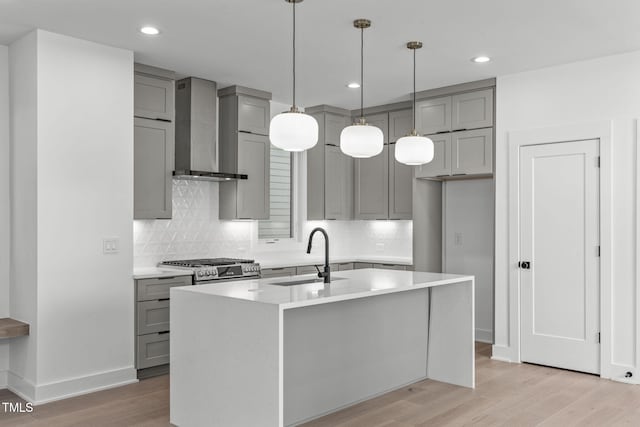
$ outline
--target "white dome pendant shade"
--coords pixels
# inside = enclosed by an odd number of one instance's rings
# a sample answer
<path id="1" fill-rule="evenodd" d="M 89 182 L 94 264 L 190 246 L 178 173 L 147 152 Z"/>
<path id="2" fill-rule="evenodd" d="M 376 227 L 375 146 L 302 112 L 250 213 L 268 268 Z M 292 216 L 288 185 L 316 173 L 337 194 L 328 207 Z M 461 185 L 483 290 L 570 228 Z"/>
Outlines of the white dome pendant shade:
<path id="1" fill-rule="evenodd" d="M 434 156 L 434 145 L 431 139 L 416 134 L 414 135 L 411 134 L 400 138 L 396 143 L 395 152 L 395 157 L 398 162 L 411 166 L 420 165 L 431 162 Z"/>
<path id="2" fill-rule="evenodd" d="M 354 21 L 354 27 L 361 30 L 361 78 L 360 82 L 361 100 L 361 116 L 358 122 L 343 129 L 340 136 L 340 147 L 342 152 L 347 155 L 356 158 L 367 158 L 375 156 L 382 152 L 384 144 L 384 136 L 382 130 L 376 127 L 367 124 L 363 113 L 363 97 L 364 75 L 363 71 L 364 29 L 371 27 L 371 21 L 366 19 L 358 19 Z"/>
<path id="3" fill-rule="evenodd" d="M 340 145 L 341 151 L 345 154 L 355 158 L 367 158 L 375 156 L 382 152 L 384 143 L 384 136 L 382 130 L 377 127 L 360 122 L 347 127 L 342 130 L 340 137 Z"/>
<path id="4" fill-rule="evenodd" d="M 297 152 L 304 151 L 311 148 L 317 144 L 319 129 L 316 119 L 311 116 L 299 111 L 296 105 L 296 61 L 295 57 L 296 35 L 296 21 L 295 6 L 304 0 L 284 0 L 288 3 L 291 3 L 293 8 L 293 103 L 290 111 L 281 113 L 272 118 L 270 123 L 269 136 L 270 142 L 276 147 L 286 151 Z"/>
<path id="5" fill-rule="evenodd" d="M 407 48 L 413 50 L 413 129 L 408 135 L 401 138 L 396 142 L 395 153 L 395 159 L 399 162 L 408 165 L 413 166 L 425 164 L 431 162 L 434 156 L 434 145 L 432 140 L 426 137 L 419 135 L 415 128 L 415 110 L 416 100 L 415 96 L 416 90 L 415 78 L 416 74 L 415 58 L 416 50 L 422 48 L 422 43 L 418 41 L 407 42 Z"/>
<path id="6" fill-rule="evenodd" d="M 317 144 L 319 129 L 316 119 L 309 115 L 292 108 L 291 111 L 281 113 L 272 118 L 270 124 L 269 137 L 272 144 L 276 147 L 286 151 L 297 152 L 304 151 L 311 148 Z"/>

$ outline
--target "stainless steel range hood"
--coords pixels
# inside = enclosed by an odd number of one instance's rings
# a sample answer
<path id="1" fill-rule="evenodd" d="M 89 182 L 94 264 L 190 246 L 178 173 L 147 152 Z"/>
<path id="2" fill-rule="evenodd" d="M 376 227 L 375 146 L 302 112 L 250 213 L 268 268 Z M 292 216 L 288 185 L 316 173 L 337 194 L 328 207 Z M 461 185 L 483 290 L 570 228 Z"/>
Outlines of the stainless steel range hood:
<path id="1" fill-rule="evenodd" d="M 228 173 L 224 171 L 224 165 L 219 165 L 217 141 L 217 86 L 215 82 L 191 77 L 177 81 L 175 103 L 176 107 L 175 120 L 175 169 L 172 176 L 176 179 L 184 179 L 214 181 L 225 181 L 243 179 L 247 179 L 247 175 L 242 174 Z"/>

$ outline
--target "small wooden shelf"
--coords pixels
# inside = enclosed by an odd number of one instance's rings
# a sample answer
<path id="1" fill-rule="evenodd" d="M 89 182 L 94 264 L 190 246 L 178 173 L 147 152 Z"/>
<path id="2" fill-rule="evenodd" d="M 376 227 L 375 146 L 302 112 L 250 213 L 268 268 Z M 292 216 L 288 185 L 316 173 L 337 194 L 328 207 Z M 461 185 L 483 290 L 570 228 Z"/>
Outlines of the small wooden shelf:
<path id="1" fill-rule="evenodd" d="M 0 339 L 15 338 L 13 337 L 25 336 L 29 335 L 30 328 L 29 324 L 22 322 L 9 318 L 0 318 Z"/>

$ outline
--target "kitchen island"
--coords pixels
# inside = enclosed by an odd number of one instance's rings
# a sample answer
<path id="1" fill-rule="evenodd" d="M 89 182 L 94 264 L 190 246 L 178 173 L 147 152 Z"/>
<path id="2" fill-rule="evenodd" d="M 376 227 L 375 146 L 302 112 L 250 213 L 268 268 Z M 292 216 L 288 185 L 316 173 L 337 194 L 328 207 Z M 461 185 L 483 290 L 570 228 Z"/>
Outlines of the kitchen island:
<path id="1" fill-rule="evenodd" d="M 278 427 L 298 424 L 381 394 L 427 378 L 471 388 L 475 387 L 474 326 L 474 280 L 472 276 L 374 269 L 335 272 L 329 285 L 321 282 L 283 286 L 276 284 L 286 281 L 310 279 L 312 276 L 288 278 L 249 280 L 171 289 L 171 386 L 170 419 L 173 424 L 183 427 L 200 426 L 268 426 Z"/>

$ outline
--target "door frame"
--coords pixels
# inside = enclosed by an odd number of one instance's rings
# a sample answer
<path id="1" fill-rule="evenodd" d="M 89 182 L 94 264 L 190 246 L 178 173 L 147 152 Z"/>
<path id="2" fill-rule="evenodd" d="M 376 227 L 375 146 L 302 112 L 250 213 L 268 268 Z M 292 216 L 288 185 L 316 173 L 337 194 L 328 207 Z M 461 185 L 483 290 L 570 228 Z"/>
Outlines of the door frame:
<path id="1" fill-rule="evenodd" d="M 611 306 L 612 262 L 612 157 L 611 149 L 612 130 L 611 120 L 537 129 L 507 132 L 509 163 L 509 197 L 508 212 L 509 233 L 508 262 L 509 274 L 508 299 L 509 303 L 509 335 L 510 361 L 521 363 L 521 348 L 520 339 L 521 317 L 520 271 L 518 267 L 520 243 L 520 217 L 519 213 L 520 191 L 520 148 L 524 146 L 595 139 L 599 139 L 600 163 L 600 192 L 599 196 L 600 210 L 600 243 L 601 247 L 600 272 L 600 330 L 601 334 L 600 353 L 600 376 L 604 378 L 612 378 L 611 338 L 612 334 L 612 310 Z"/>

